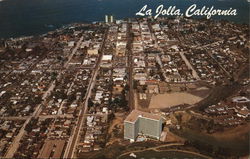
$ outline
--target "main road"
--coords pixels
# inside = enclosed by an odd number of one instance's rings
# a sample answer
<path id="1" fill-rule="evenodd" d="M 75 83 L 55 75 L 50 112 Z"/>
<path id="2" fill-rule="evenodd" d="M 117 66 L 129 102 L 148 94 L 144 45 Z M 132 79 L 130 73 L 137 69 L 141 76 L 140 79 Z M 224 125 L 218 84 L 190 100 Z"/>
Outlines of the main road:
<path id="1" fill-rule="evenodd" d="M 26 125 L 29 123 L 32 118 L 40 116 L 39 115 L 43 104 L 44 105 L 46 102 L 46 100 L 49 95 L 50 95 L 53 90 L 55 86 L 55 81 L 53 81 L 50 85 L 49 89 L 44 93 L 42 99 L 43 99 L 43 103 L 38 105 L 35 109 L 35 110 L 32 115 L 28 117 L 28 118 L 23 125 L 18 134 L 13 141 L 12 145 L 10 146 L 5 155 L 5 158 L 13 158 L 15 153 L 19 147 L 20 141 L 22 137 L 25 133 L 26 132 L 25 129 Z M 79 48 L 81 43 L 83 39 L 83 37 L 81 37 L 79 41 L 78 41 L 76 46 L 72 51 L 72 52 L 69 57 L 67 62 L 65 63 L 64 67 L 67 68 L 68 68 L 68 64 L 70 60 L 71 60 L 73 56 L 76 52 L 78 48 Z M 60 71 L 58 79 L 61 75 L 63 70 Z M 35 65 L 32 66 L 35 67 Z M 29 71 L 31 71 L 30 69 Z"/>
<path id="2" fill-rule="evenodd" d="M 101 61 L 103 54 L 104 47 L 107 36 L 107 30 L 104 35 L 104 36 L 100 51 L 100 55 L 99 57 L 90 81 L 86 94 L 86 98 L 85 96 L 84 101 L 80 106 L 81 110 L 80 111 L 80 115 L 78 116 L 77 123 L 73 131 L 73 135 L 70 138 L 68 144 L 66 148 L 65 153 L 63 158 L 74 158 L 75 151 L 79 138 L 82 127 L 84 125 L 86 118 L 85 119 L 85 114 L 87 114 L 88 106 L 88 101 L 91 95 L 92 90 L 94 87 L 96 79 L 100 66 Z"/>
<path id="3" fill-rule="evenodd" d="M 196 80 L 200 80 L 200 78 L 198 74 L 191 64 L 190 63 L 188 59 L 186 57 L 184 53 L 185 52 L 179 52 L 180 55 L 182 59 L 185 63 L 188 68 L 192 70 L 192 75 Z"/>
<path id="4" fill-rule="evenodd" d="M 127 45 L 128 61 L 129 78 L 129 95 L 128 104 L 130 108 L 130 112 L 131 111 L 135 108 L 134 105 L 134 92 L 133 88 L 134 90 L 133 81 L 133 58 L 132 45 L 131 47 L 133 40 L 133 38 L 131 34 L 131 24 L 128 23 L 127 32 L 127 39 L 128 37 Z"/>

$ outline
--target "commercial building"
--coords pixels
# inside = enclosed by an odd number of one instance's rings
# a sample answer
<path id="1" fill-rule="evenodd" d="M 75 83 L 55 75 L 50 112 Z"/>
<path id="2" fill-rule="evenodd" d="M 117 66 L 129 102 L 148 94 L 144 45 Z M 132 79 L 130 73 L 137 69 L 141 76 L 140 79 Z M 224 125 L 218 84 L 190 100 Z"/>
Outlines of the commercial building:
<path id="1" fill-rule="evenodd" d="M 124 139 L 128 139 L 131 141 L 135 141 L 138 136 L 139 135 L 143 135 L 157 139 L 160 139 L 161 134 L 162 130 L 162 126 L 163 120 L 161 117 L 161 116 L 153 114 L 140 111 L 136 110 L 133 110 L 127 117 L 124 122 Z"/>

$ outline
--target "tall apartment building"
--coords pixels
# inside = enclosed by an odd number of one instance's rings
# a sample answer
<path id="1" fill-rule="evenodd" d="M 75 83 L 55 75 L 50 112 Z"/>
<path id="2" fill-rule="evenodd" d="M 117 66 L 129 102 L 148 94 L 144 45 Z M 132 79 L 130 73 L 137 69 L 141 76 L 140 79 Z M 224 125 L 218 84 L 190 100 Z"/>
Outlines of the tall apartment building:
<path id="1" fill-rule="evenodd" d="M 154 138 L 159 140 L 161 135 L 162 130 L 162 126 L 163 120 L 161 116 L 149 113 L 136 110 L 133 110 L 127 117 L 124 122 L 124 139 L 128 139 L 131 141 L 135 141 L 139 134 L 140 135 L 144 135 L 149 137 Z"/>
<path id="2" fill-rule="evenodd" d="M 115 20 L 113 15 L 105 15 L 105 23 L 114 23 L 115 21 Z"/>

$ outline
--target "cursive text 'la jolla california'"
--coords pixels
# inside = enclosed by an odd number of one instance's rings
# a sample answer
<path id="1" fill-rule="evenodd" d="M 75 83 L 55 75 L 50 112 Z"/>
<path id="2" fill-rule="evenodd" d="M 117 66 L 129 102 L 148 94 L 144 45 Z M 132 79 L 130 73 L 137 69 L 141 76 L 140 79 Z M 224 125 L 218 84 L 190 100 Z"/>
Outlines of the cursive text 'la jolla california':
<path id="1" fill-rule="evenodd" d="M 236 16 L 237 14 L 237 9 L 230 8 L 228 9 L 218 9 L 214 8 L 214 6 L 209 7 L 203 6 L 202 8 L 198 8 L 196 4 L 194 4 L 187 8 L 184 14 L 182 13 L 180 9 L 179 9 L 175 6 L 170 6 L 167 8 L 165 8 L 163 4 L 160 4 L 153 12 L 153 9 L 147 7 L 149 6 L 145 5 L 135 14 L 138 16 L 153 16 L 155 19 L 160 16 L 183 16 L 185 15 L 186 17 L 199 16 L 204 16 L 208 19 L 209 19 L 213 16 Z"/>

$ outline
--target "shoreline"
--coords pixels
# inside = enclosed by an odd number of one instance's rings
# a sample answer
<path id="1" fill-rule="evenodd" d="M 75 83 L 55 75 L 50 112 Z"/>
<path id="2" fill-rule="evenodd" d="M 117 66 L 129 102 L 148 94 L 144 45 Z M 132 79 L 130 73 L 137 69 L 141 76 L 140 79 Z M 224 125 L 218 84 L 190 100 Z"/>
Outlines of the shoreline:
<path id="1" fill-rule="evenodd" d="M 98 23 L 104 23 L 104 21 L 94 21 L 90 22 L 74 22 L 67 24 L 62 25 L 59 27 L 54 26 L 56 25 L 51 24 L 49 25 L 53 25 L 53 28 L 55 29 L 44 31 L 44 32 L 42 31 L 35 34 L 30 35 L 28 34 L 26 35 L 14 36 L 6 37 L 8 38 L 2 37 L 0 35 L 0 39 L 5 40 L 13 40 L 24 39 L 28 38 L 39 37 L 44 36 L 50 33 L 56 32 L 57 30 L 66 29 L 75 25 L 86 25 Z M 210 20 L 218 22 L 222 21 L 226 21 L 233 24 L 242 25 L 250 25 L 245 22 L 240 22 L 230 21 L 226 19 L 208 19 Z M 204 20 L 204 17 L 197 17 L 193 16 L 195 17 L 191 17 L 191 19 L 198 20 Z M 128 19 L 133 19 L 142 18 L 144 17 L 132 17 Z M 161 18 L 173 18 L 171 17 L 166 17 L 162 16 L 164 17 L 158 17 Z M 123 19 L 118 19 L 121 20 L 127 19 L 125 18 Z M 183 18 L 187 18 L 189 17 L 185 17 Z M 0 0 L 0 2 L 2 1 Z M 176 18 L 175 16 L 174 18 Z M 47 28 L 49 28 L 48 26 Z M 5 0 L 2 0 L 3 1 Z"/>

